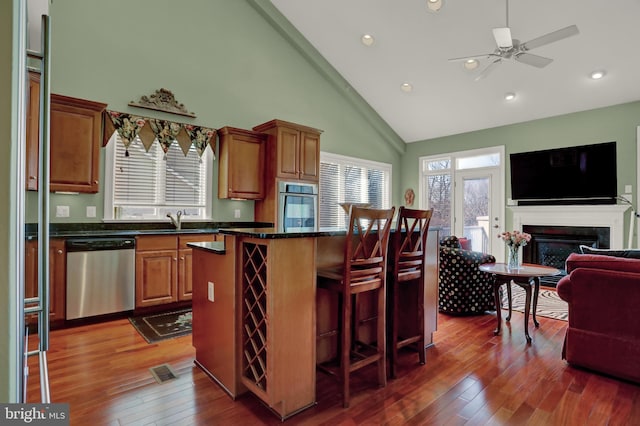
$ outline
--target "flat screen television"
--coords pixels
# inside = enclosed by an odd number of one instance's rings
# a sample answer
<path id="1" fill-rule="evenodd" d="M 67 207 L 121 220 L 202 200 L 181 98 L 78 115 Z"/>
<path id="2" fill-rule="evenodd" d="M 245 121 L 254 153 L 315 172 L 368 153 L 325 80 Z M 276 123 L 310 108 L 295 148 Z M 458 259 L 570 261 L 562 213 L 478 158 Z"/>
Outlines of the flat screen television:
<path id="1" fill-rule="evenodd" d="M 616 141 L 596 144 L 510 154 L 510 161 L 512 199 L 518 201 L 519 205 L 551 204 L 612 204 L 616 203 L 617 189 Z"/>

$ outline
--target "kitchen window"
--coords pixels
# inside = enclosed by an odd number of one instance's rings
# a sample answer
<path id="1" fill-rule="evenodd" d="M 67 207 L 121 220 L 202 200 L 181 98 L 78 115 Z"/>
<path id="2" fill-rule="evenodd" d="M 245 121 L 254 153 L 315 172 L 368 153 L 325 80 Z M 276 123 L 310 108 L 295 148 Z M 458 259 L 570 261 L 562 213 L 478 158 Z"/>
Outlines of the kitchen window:
<path id="1" fill-rule="evenodd" d="M 138 136 L 128 147 L 128 156 L 119 135 L 116 131 L 106 147 L 105 170 L 105 220 L 150 221 L 166 221 L 168 213 L 183 212 L 182 220 L 195 219 L 202 220 L 211 218 L 213 153 L 207 148 L 201 158 L 192 145 L 186 157 L 177 142 L 172 143 L 165 155 L 159 143 L 154 142 L 147 152 Z"/>
<path id="2" fill-rule="evenodd" d="M 356 203 L 369 203 L 372 208 L 390 208 L 392 164 L 364 160 L 356 158 L 321 152 L 320 165 L 319 204 L 320 227 L 346 227 L 348 218 L 340 204 L 345 202 Z"/>

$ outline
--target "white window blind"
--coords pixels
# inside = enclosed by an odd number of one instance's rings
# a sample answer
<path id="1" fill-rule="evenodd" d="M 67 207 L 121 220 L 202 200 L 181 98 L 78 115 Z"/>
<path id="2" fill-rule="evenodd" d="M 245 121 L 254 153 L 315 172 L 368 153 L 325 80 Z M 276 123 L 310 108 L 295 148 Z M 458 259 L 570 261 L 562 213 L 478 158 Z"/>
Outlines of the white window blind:
<path id="1" fill-rule="evenodd" d="M 111 204 L 105 199 L 105 207 L 112 205 L 112 218 L 105 210 L 105 219 L 166 220 L 166 214 L 182 210 L 185 214 L 184 218 L 206 219 L 209 186 L 207 176 L 211 162 L 210 157 L 211 153 L 207 150 L 201 159 L 192 145 L 186 157 L 177 142 L 172 143 L 166 155 L 156 141 L 147 152 L 138 137 L 128 147 L 129 156 L 125 155 L 125 148 L 116 131 L 109 144 L 112 151 L 106 158 L 112 157 L 112 178 L 104 197 L 110 197 Z"/>
<path id="2" fill-rule="evenodd" d="M 391 164 L 370 161 L 322 152 L 320 163 L 319 207 L 320 227 L 346 227 L 347 216 L 339 204 L 344 202 L 359 203 L 369 203 L 372 208 L 390 208 Z"/>

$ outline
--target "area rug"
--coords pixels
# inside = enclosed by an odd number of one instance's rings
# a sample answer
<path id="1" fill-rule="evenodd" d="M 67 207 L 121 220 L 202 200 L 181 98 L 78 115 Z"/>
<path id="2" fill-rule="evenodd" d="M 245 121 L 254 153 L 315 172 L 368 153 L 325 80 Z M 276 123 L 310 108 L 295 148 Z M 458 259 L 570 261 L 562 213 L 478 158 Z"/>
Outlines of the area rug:
<path id="1" fill-rule="evenodd" d="M 190 309 L 183 309 L 183 310 L 140 316 L 130 317 L 129 320 L 142 337 L 149 343 L 154 343 L 163 340 L 182 336 L 190 334 L 192 330 L 192 313 Z"/>
<path id="2" fill-rule="evenodd" d="M 568 317 L 568 304 L 560 298 L 555 290 L 545 289 L 541 288 L 538 299 L 538 304 L 536 312 L 536 316 L 540 316 L 567 321 Z M 512 309 L 515 311 L 524 312 L 525 300 L 525 291 L 520 287 L 516 285 L 512 285 Z M 502 302 L 503 309 L 508 309 L 507 291 L 503 287 Z M 533 300 L 531 304 L 533 310 Z"/>

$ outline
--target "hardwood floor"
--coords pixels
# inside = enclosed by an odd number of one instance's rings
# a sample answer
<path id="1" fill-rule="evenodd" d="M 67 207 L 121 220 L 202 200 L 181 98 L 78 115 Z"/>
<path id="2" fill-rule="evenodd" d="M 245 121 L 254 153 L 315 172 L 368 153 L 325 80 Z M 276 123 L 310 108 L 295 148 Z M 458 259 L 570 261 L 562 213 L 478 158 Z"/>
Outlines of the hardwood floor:
<path id="1" fill-rule="evenodd" d="M 566 322 L 540 317 L 540 329 L 529 326 L 533 342 L 530 346 L 525 343 L 522 313 L 514 312 L 511 323 L 503 323 L 502 336 L 493 336 L 496 316 L 456 317 L 440 315 L 435 347 L 428 349 L 426 366 L 418 366 L 416 353 L 401 351 L 397 379 L 389 381 L 385 388 L 376 388 L 374 370 L 364 369 L 353 376 L 351 408 L 343 410 L 338 384 L 322 373 L 318 373 L 317 405 L 287 420 L 286 424 L 299 425 L 409 424 L 458 425 L 507 424 L 560 425 L 640 425 L 640 386 L 570 367 L 560 357 Z M 215 383 L 193 364 L 194 354 L 190 336 L 147 345 L 125 318 L 105 323 L 53 331 L 48 354 L 52 401 L 70 403 L 72 425 L 276 425 L 282 423 L 250 393 L 233 402 Z M 180 377 L 158 385 L 148 368 L 169 363 Z M 39 402 L 37 359 L 30 359 L 29 402 Z"/>

